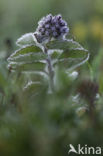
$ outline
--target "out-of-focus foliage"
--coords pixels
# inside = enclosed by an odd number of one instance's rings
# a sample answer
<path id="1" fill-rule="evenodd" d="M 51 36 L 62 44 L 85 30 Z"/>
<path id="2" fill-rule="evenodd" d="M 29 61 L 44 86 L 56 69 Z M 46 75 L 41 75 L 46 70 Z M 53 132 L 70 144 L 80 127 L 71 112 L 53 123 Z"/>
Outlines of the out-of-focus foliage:
<path id="1" fill-rule="evenodd" d="M 79 143 L 82 145 L 87 144 L 94 147 L 100 145 L 98 146 L 102 146 L 103 140 L 102 133 L 103 129 L 102 122 L 103 109 L 102 102 L 102 97 L 101 94 L 98 100 L 97 98 L 98 94 L 98 84 L 93 81 L 89 80 L 84 80 L 80 81 L 79 78 L 75 79 L 68 77 L 63 70 L 58 69 L 56 72 L 56 91 L 52 94 L 47 94 L 47 88 L 45 84 L 40 90 L 38 95 L 34 95 L 35 91 L 31 89 L 29 90 L 23 90 L 22 84 L 26 84 L 24 75 L 20 75 L 20 73 L 14 73 L 10 74 L 6 68 L 6 64 L 2 63 L 0 70 L 0 116 L 1 120 L 0 125 L 0 154 L 4 156 L 21 155 L 38 155 L 36 156 L 45 155 L 49 155 L 53 156 L 60 155 L 67 155 L 69 146 L 69 144 L 73 144 L 75 146 Z"/>
<path id="2" fill-rule="evenodd" d="M 64 156 L 68 156 L 69 144 L 73 144 L 75 148 L 78 144 L 96 147 L 97 146 L 103 147 L 103 60 L 103 1 L 101 0 L 51 0 L 17 0 L 0 0 L 0 155 L 3 156 L 36 156 L 58 156 L 56 155 Z M 85 48 L 89 49 L 90 55 L 90 61 L 77 69 L 78 75 L 76 78 L 76 72 L 71 73 L 71 77 L 65 74 L 64 70 L 56 69 L 56 79 L 55 77 L 56 90 L 54 94 L 49 94 L 47 97 L 47 82 L 43 82 L 43 86 L 36 84 L 36 90 L 31 89 L 31 83 L 27 83 L 32 79 L 37 80 L 41 79 L 36 74 L 35 79 L 31 72 L 31 75 L 19 73 L 11 73 L 7 67 L 7 59 L 16 47 L 15 44 L 16 39 L 23 34 L 29 32 L 34 32 L 37 26 L 36 24 L 40 18 L 49 13 L 56 14 L 61 13 L 68 23 L 74 35 L 68 34 L 73 37 L 76 36 L 76 38 Z M 40 94 L 33 95 L 38 90 Z M 26 89 L 27 84 L 30 88 Z"/>

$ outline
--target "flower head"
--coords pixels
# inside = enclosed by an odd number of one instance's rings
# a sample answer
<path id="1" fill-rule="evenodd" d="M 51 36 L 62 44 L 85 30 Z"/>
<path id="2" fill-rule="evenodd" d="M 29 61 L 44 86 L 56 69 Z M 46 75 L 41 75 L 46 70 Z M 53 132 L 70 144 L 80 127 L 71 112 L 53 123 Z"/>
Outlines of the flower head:
<path id="1" fill-rule="evenodd" d="M 67 34 L 69 31 L 69 29 L 67 25 L 67 22 L 63 20 L 61 15 L 58 15 L 54 16 L 51 14 L 47 15 L 47 16 L 42 18 L 38 23 L 38 28 L 37 26 L 36 34 L 38 34 L 38 38 L 40 39 L 40 43 L 41 42 L 46 39 L 50 39 L 53 38 L 57 39 L 58 38 L 62 38 L 67 35 Z"/>

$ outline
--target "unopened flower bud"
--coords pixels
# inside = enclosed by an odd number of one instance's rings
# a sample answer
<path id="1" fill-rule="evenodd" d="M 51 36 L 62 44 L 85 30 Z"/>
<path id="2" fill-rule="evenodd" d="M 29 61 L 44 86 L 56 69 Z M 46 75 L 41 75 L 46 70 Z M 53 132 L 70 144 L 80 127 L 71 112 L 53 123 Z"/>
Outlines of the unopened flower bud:
<path id="1" fill-rule="evenodd" d="M 58 15 L 54 16 L 50 14 L 48 15 L 47 16 L 42 18 L 38 23 L 38 27 L 36 31 L 36 34 L 40 35 L 39 36 L 39 38 L 43 38 L 43 41 L 45 41 L 45 38 L 49 40 L 52 38 L 57 39 L 62 37 L 63 40 L 64 36 L 66 36 L 69 31 L 69 29 L 67 25 L 66 21 L 63 20 L 61 15 Z M 42 40 L 41 41 L 42 43 Z"/>

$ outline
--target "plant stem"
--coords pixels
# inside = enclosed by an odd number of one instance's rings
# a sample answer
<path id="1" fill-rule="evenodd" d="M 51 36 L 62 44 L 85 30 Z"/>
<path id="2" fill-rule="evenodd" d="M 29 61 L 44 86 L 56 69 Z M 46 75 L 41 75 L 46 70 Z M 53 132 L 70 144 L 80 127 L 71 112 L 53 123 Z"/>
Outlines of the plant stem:
<path id="1" fill-rule="evenodd" d="M 50 81 L 49 83 L 50 87 L 50 91 L 53 92 L 54 90 L 54 80 L 53 82 L 54 77 L 54 73 L 52 64 L 50 55 L 48 54 L 48 50 L 45 46 L 44 48 L 44 51 L 47 55 L 47 59 L 46 59 L 48 66 L 48 70 Z"/>

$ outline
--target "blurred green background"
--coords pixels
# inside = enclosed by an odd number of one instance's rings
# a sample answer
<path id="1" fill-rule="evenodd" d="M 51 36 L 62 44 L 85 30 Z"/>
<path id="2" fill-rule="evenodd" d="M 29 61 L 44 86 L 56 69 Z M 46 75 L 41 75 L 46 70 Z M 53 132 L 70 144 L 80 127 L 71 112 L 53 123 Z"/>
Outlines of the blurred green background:
<path id="1" fill-rule="evenodd" d="M 103 95 L 103 31 L 103 0 L 0 0 L 0 70 L 0 156 L 33 156 L 58 156 L 67 156 L 69 142 L 76 146 L 79 142 L 83 145 L 86 144 L 94 146 L 103 146 Z M 9 75 L 8 72 L 6 58 L 17 49 L 15 43 L 17 39 L 22 35 L 29 32 L 34 32 L 36 29 L 38 20 L 49 13 L 56 14 L 62 14 L 63 17 L 68 23 L 70 30 L 68 37 L 72 38 L 80 43 L 90 52 L 90 58 L 89 62 L 78 68 L 79 78 L 75 80 L 77 81 L 72 83 L 61 73 L 59 78 L 60 84 L 58 93 L 51 95 L 47 95 L 44 89 L 40 96 L 32 97 L 22 91 L 22 87 L 24 78 L 17 74 L 13 74 Z M 96 95 L 101 98 L 95 102 L 96 108 L 91 116 L 84 107 L 85 106 L 91 107 L 91 100 L 93 100 Z M 79 90 L 82 96 L 79 100 L 75 95 Z M 75 96 L 75 97 L 73 102 L 71 96 Z M 95 120 L 95 125 L 93 124 L 91 120 Z"/>

